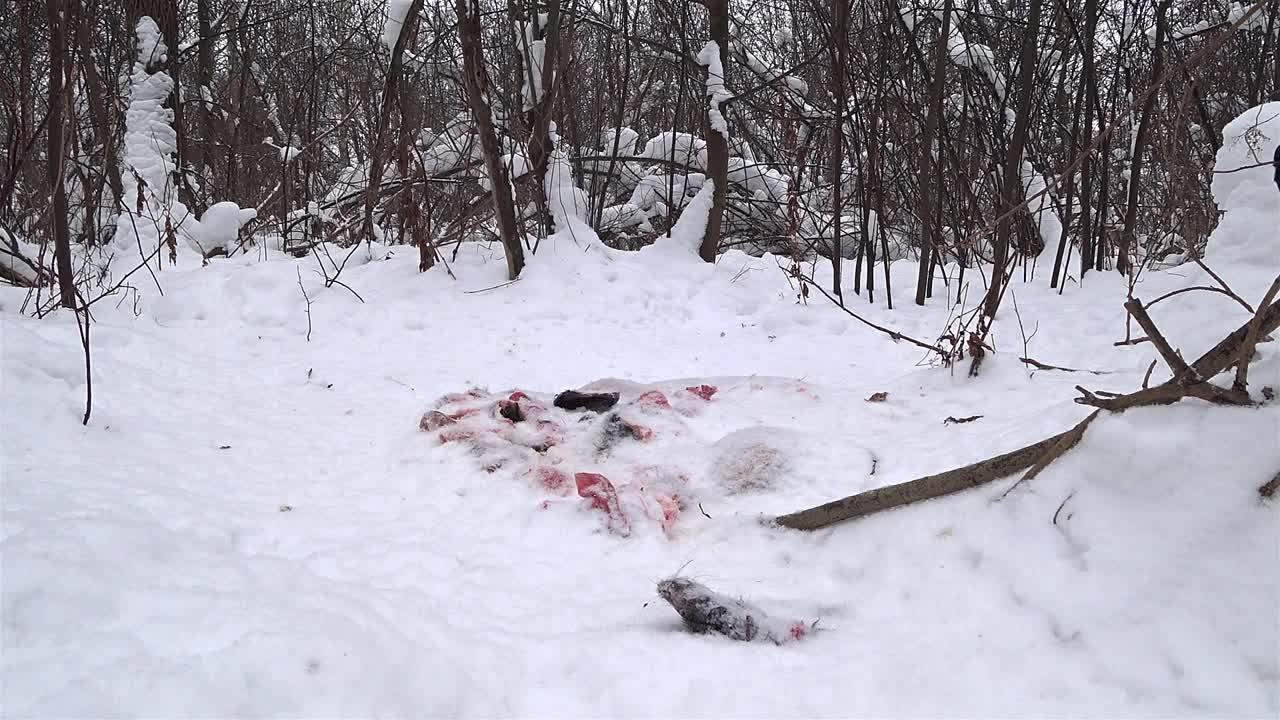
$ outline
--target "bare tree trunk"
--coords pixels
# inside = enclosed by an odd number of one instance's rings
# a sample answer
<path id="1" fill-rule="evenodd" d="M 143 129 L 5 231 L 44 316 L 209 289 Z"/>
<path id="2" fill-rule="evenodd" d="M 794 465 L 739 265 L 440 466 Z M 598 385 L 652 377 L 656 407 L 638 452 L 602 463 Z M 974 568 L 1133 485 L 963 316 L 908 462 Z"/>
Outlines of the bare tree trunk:
<path id="1" fill-rule="evenodd" d="M 66 308 L 75 310 L 76 300 L 71 255 L 67 197 L 63 178 L 65 154 L 64 134 L 65 80 L 67 45 L 65 0 L 47 0 L 46 4 L 49 27 L 49 112 L 47 134 L 48 146 L 47 150 L 48 174 L 52 192 L 52 209 L 51 220 L 55 244 L 55 257 L 61 304 Z"/>
<path id="2" fill-rule="evenodd" d="M 1098 17 L 1098 0 L 1086 0 L 1086 21 L 1083 36 L 1084 47 L 1083 54 L 1085 90 L 1085 111 L 1081 143 L 1084 148 L 1090 147 L 1093 141 L 1094 110 L 1097 99 L 1097 71 L 1095 65 L 1095 36 Z M 1081 172 L 1081 194 L 1080 279 L 1093 267 L 1095 248 L 1094 242 L 1093 197 L 1094 160 L 1086 156 Z"/>
<path id="3" fill-rule="evenodd" d="M 187 140 L 185 131 L 183 106 L 180 100 L 180 49 L 178 28 L 177 5 L 173 0 L 128 0 L 126 16 L 128 20 L 129 37 L 133 36 L 138 20 L 143 16 L 151 17 L 160 29 L 167 52 L 164 62 L 152 64 L 152 69 L 167 73 L 173 81 L 173 89 L 165 105 L 173 111 L 173 125 L 176 136 L 176 166 L 168 169 L 177 197 L 188 203 L 193 204 L 183 168 L 187 158 Z"/>
<path id="4" fill-rule="evenodd" d="M 842 256 L 843 250 L 842 225 L 843 203 L 842 191 L 844 152 L 844 114 L 847 103 L 847 91 L 845 83 L 845 51 L 848 39 L 849 0 L 834 0 L 835 8 L 834 27 L 831 42 L 831 63 L 832 90 L 834 101 L 834 119 L 831 137 L 831 160 L 830 179 L 832 186 L 832 233 L 831 258 L 833 269 L 833 293 L 842 300 Z"/>
<path id="5" fill-rule="evenodd" d="M 1038 60 L 1037 48 L 1043 0 L 1030 0 L 1027 26 L 1023 32 L 1019 61 L 1018 92 L 1013 135 L 1006 152 L 1003 175 L 1004 208 L 1015 207 L 1025 201 L 1025 191 L 1022 176 L 1023 155 L 1029 128 L 1036 67 Z M 1013 217 L 1005 217 L 997 223 L 991 278 L 984 303 L 984 320 L 979 334 L 984 338 L 997 312 L 1006 280 L 1006 267 Z M 976 371 L 980 359 L 976 357 L 971 372 Z"/>
<path id="6" fill-rule="evenodd" d="M 76 39 L 79 51 L 81 67 L 85 80 L 86 98 L 94 127 L 95 140 L 103 145 L 104 174 L 113 194 L 114 204 L 118 204 L 123 193 L 121 171 L 117 159 L 119 144 L 116 135 L 116 125 L 113 120 L 110 105 L 102 95 L 103 82 L 92 53 L 93 39 L 88 17 L 81 0 L 77 0 Z"/>
<path id="7" fill-rule="evenodd" d="M 941 233 L 934 223 L 932 187 L 935 175 L 932 171 L 933 147 L 942 113 L 950 31 L 952 8 L 952 0 L 945 0 L 942 13 L 941 27 L 935 49 L 933 81 L 930 97 L 930 106 L 927 113 L 921 144 L 919 167 L 919 213 L 922 229 L 915 303 L 924 306 L 931 274 L 931 257 L 939 242 Z"/>
<path id="8" fill-rule="evenodd" d="M 699 253 L 705 262 L 714 262 L 718 251 L 727 196 L 728 144 L 725 134 L 712 127 L 709 115 L 704 115 L 705 119 L 707 150 L 707 179 L 714 183 L 711 209 Z M 727 0 L 706 0 L 711 41 L 717 42 L 720 64 L 727 76 L 727 58 L 729 38 L 729 14 Z M 720 78 L 723 83 L 728 78 Z"/>
<path id="9" fill-rule="evenodd" d="M 413 0 L 405 17 L 404 24 L 391 51 L 390 66 L 384 83 L 377 129 L 370 152 L 370 167 L 365 200 L 363 234 L 367 242 L 374 240 L 374 225 L 373 216 L 377 203 L 385 163 L 384 156 L 385 145 L 389 130 L 392 109 L 395 104 L 400 77 L 403 71 L 403 54 L 414 32 L 425 0 Z"/>
<path id="10" fill-rule="evenodd" d="M 213 140 L 214 130 L 212 109 L 210 105 L 212 93 L 214 60 L 213 56 L 214 42 L 212 35 L 210 0 L 197 0 L 197 7 L 199 42 L 197 57 L 197 87 L 199 130 L 198 142 L 191 146 L 191 162 L 199 180 L 202 191 L 195 199 L 194 209 L 201 215 L 207 205 L 210 181 L 207 158 L 213 156 Z"/>
<path id="11" fill-rule="evenodd" d="M 1152 118 L 1159 92 L 1155 90 L 1147 94 L 1143 102 L 1134 142 L 1133 154 L 1128 183 L 1128 195 L 1123 230 L 1121 235 L 1116 266 L 1117 271 L 1124 275 L 1128 274 L 1131 266 L 1130 255 L 1136 243 L 1136 223 L 1145 151 L 1150 133 Z M 1157 20 L 1153 48 L 1154 58 L 1151 71 L 1151 83 L 1159 82 L 1163 71 L 1163 46 L 1167 31 L 1167 16 L 1172 0 L 1161 0 L 1157 7 Z"/>
<path id="12" fill-rule="evenodd" d="M 455 9 L 463 52 L 464 76 L 467 98 L 479 138 L 488 176 L 500 239 L 505 251 L 509 279 L 516 280 L 524 265 L 523 251 L 519 240 L 511 187 L 501 158 L 502 152 L 493 123 L 492 114 L 487 95 L 489 83 L 482 52 L 481 35 L 481 13 L 478 0 L 461 0 L 455 0 Z"/>
<path id="13" fill-rule="evenodd" d="M 545 189 L 545 178 L 549 159 L 554 150 L 550 129 L 557 82 L 555 71 L 559 54 L 560 36 L 560 0 L 549 0 L 547 7 L 547 25 L 542 62 L 540 67 L 533 66 L 531 53 L 525 48 L 524 64 L 527 81 L 531 89 L 541 86 L 543 94 L 534 98 L 526 119 L 531 133 L 528 145 L 528 156 L 534 198 L 542 215 L 546 231 L 550 231 L 550 215 Z M 538 27 L 538 9 L 536 4 L 530 14 L 534 28 Z M 538 76 L 535 84 L 535 72 Z"/>

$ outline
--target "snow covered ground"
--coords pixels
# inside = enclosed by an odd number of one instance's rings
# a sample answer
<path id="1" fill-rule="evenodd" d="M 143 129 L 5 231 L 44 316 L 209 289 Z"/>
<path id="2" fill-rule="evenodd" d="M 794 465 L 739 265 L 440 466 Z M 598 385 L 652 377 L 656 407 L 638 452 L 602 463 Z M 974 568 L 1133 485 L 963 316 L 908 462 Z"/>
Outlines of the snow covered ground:
<path id="1" fill-rule="evenodd" d="M 35 320 L 21 314 L 22 292 L 0 288 L 0 714 L 15 717 L 326 717 L 931 716 L 1275 717 L 1280 711 L 1280 510 L 1256 493 L 1280 468 L 1280 406 L 1214 408 L 1198 401 L 1100 416 L 1076 449 L 1001 499 L 1014 480 L 807 534 L 768 526 L 760 519 L 974 461 L 1060 432 L 1084 416 L 1073 386 L 1127 392 L 1139 387 L 1155 352 L 1149 344 L 1114 346 L 1125 334 L 1125 282 L 1114 273 L 1091 274 L 1059 295 L 1040 279 L 1010 288 L 981 377 L 925 363 L 919 349 L 873 332 L 820 299 L 801 305 L 777 260 L 728 252 L 712 267 L 675 239 L 629 254 L 590 244 L 587 226 L 571 221 L 510 285 L 498 249 L 472 245 L 445 271 L 418 274 L 416 250 L 358 249 L 341 278 L 354 290 L 325 286 L 314 262 L 268 252 L 160 273 L 161 285 L 94 306 L 94 418 L 81 427 L 84 382 L 78 332 L 71 316 Z M 1227 217 L 1209 245 L 1218 273 L 1254 303 L 1277 272 L 1273 233 L 1280 215 L 1266 167 L 1214 186 Z M 768 613 L 778 645 L 686 633 L 656 583 L 678 573 Z M 1158 304 L 1151 312 L 1174 346 L 1193 359 L 1250 316 L 1225 295 L 1189 291 Z M 845 290 L 854 308 L 903 333 L 932 341 L 951 315 L 941 288 L 929 307 L 868 305 Z M 556 391 L 581 387 L 621 392 L 617 420 L 545 408 Z M 1134 293 L 1144 300 L 1214 280 L 1186 265 L 1144 275 Z M 1280 342 L 1264 343 L 1249 378 L 1255 399 L 1280 384 Z M 1274 150 L 1276 132 L 1265 142 L 1227 144 L 1217 161 L 1225 169 Z M 419 421 L 433 410 L 460 418 L 456 424 L 422 430 Z M 894 266 L 895 287 L 908 288 L 917 268 L 904 261 Z M 1019 356 L 1082 372 L 1029 370 Z M 518 404 L 521 423 L 506 423 L 499 400 Z"/>
<path id="2" fill-rule="evenodd" d="M 519 282 L 499 288 L 505 268 L 497 248 L 466 250 L 454 265 L 457 282 L 438 269 L 421 276 L 411 249 L 360 251 L 342 277 L 367 303 L 338 287 L 324 289 L 311 260 L 241 258 L 161 274 L 165 294 L 97 309 L 93 421 L 81 428 L 82 360 L 72 317 L 32 320 L 17 313 L 21 294 L 3 293 L 2 711 L 8 716 L 730 716 L 979 715 L 1273 716 L 1280 711 L 1278 507 L 1261 504 L 1255 489 L 1280 467 L 1280 414 L 1275 407 L 1224 410 L 1194 401 L 1099 418 L 1077 450 L 998 503 L 1011 481 L 808 534 L 765 527 L 758 519 L 971 461 L 1059 432 L 1086 414 L 1071 387 L 1134 390 L 1155 353 L 1148 345 L 1113 347 L 1124 334 L 1122 279 L 1094 273 L 1058 297 L 1043 282 L 1013 286 L 1030 356 L 1053 365 L 1102 370 L 1107 376 L 1025 370 L 1018 320 L 1007 301 L 982 377 L 917 364 L 923 353 L 866 329 L 820 299 L 800 306 L 776 262 L 729 252 L 713 268 L 668 247 L 610 256 L 558 238 L 538 253 Z M 601 459 L 584 450 L 572 470 L 622 472 L 619 459 L 679 469 L 702 507 L 684 511 L 669 532 L 638 514 L 628 538 L 611 532 L 589 500 L 558 496 L 511 468 L 488 472 L 465 447 L 417 428 L 438 397 L 474 386 L 548 394 L 609 377 L 676 389 L 705 381 L 719 390 L 690 414 L 652 421 L 656 436 Z M 654 585 L 677 571 L 781 616 L 819 621 L 815 633 L 783 647 L 686 634 Z M 1224 296 L 1188 292 L 1152 311 L 1176 345 L 1194 357 L 1247 317 Z M 774 448 L 772 482 L 730 493 L 716 458 L 747 443 Z M 853 306 L 914 336 L 935 338 L 949 312 L 940 300 L 920 310 L 898 292 L 898 308 Z M 1141 298 L 1208 281 L 1194 265 L 1144 277 Z M 1251 302 L 1263 293 L 1269 268 L 1217 268 Z M 1280 388 L 1280 354 L 1270 342 L 1250 379 Z M 311 342 L 296 267 L 313 301 Z M 913 265 L 895 264 L 896 285 L 909 288 Z M 615 382 L 627 403 L 647 388 Z M 946 417 L 984 416 L 957 426 Z"/>

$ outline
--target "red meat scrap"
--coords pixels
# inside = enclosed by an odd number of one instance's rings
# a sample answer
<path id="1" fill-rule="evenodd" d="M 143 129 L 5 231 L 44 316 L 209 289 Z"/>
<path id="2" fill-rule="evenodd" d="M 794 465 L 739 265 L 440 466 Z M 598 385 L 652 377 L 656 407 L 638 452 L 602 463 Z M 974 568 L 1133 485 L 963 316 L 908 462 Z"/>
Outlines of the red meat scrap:
<path id="1" fill-rule="evenodd" d="M 714 385 L 703 384 L 695 386 L 690 386 L 684 389 L 689 392 L 705 401 L 710 401 L 712 397 L 718 392 L 718 388 Z"/>
<path id="2" fill-rule="evenodd" d="M 659 521 L 664 532 L 670 537 L 679 518 L 681 513 L 683 504 L 681 500 L 678 496 L 671 496 L 663 494 L 654 494 L 653 498 L 661 510 L 662 515 Z"/>
<path id="3" fill-rule="evenodd" d="M 630 523 L 621 508 L 616 488 L 605 476 L 595 473 L 576 473 L 574 477 L 579 496 L 590 500 L 592 508 L 606 513 L 609 532 L 626 537 L 630 535 Z"/>

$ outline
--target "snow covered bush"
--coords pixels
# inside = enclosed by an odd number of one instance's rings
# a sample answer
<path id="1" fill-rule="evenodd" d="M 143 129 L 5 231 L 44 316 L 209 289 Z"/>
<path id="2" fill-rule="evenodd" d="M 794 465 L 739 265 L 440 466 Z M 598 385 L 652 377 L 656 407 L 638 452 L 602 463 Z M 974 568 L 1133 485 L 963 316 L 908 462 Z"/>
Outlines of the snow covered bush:
<path id="1" fill-rule="evenodd" d="M 176 257 L 176 234 L 181 221 L 185 219 L 185 207 L 180 217 L 175 217 L 176 190 L 173 175 L 176 165 L 177 136 L 173 127 L 174 111 L 164 106 L 174 89 L 173 78 L 157 67 L 166 61 L 168 51 L 158 26 L 151 17 L 139 18 L 135 31 L 137 46 L 136 59 L 130 77 L 129 102 L 126 114 L 121 177 L 124 191 L 113 244 L 117 252 L 137 251 L 147 259 L 162 242 L 168 244 L 171 259 Z"/>
<path id="2" fill-rule="evenodd" d="M 1212 190 L 1217 206 L 1224 214 L 1218 227 L 1210 238 L 1206 250 L 1206 256 L 1215 261 L 1275 265 L 1280 259 L 1280 238 L 1276 235 L 1280 224 L 1280 190 L 1275 183 L 1273 167 L 1248 167 L 1271 161 L 1280 147 L 1280 102 L 1270 102 L 1247 110 L 1226 125 L 1223 131 L 1223 147 L 1217 152 Z"/>

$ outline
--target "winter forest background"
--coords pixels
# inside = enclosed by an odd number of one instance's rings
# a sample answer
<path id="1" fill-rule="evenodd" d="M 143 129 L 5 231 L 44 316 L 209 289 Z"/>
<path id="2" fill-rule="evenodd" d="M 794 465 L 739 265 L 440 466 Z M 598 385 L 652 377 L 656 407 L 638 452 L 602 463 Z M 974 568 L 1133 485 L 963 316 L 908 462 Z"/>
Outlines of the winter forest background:
<path id="1" fill-rule="evenodd" d="M 0 0 L 0 497 L 1 713 L 8 715 L 778 716 L 1103 714 L 1253 717 L 1280 713 L 1280 536 L 1274 496 L 1280 484 L 1280 1 L 1193 0 Z"/>
<path id="2" fill-rule="evenodd" d="M 832 259 L 836 277 L 852 275 L 855 291 L 874 299 L 878 266 L 904 257 L 969 269 L 995 263 L 997 274 L 1032 264 L 1052 286 L 1092 271 L 1143 267 L 1201 254 L 1218 217 L 1209 187 L 1222 127 L 1245 110 L 1280 94 L 1279 19 L 1273 2 L 877 3 L 8 2 L 3 31 L 6 162 L 1 206 L 10 281 L 29 283 L 50 270 L 19 239 L 53 255 L 44 240 L 61 236 L 84 250 L 76 279 L 119 277 L 138 263 L 109 261 L 155 227 L 119 229 L 119 208 L 135 206 L 139 178 L 147 206 L 132 225 L 158 225 L 162 239 L 208 256 L 248 252 L 256 242 L 306 254 L 317 242 L 349 245 L 368 239 L 418 246 L 424 270 L 463 242 L 498 238 L 505 245 L 513 276 L 560 213 L 580 217 L 611 247 L 640 248 L 667 231 L 710 178 L 712 210 L 700 233 L 705 258 L 720 248 Z M 195 224 L 219 202 L 257 210 L 243 232 Z M 64 176 L 66 211 L 48 212 L 52 175 Z M 157 271 L 167 253 L 144 247 Z M 490 192 L 488 178 L 500 168 L 506 181 Z M 937 290 L 922 280 L 917 303 Z"/>

